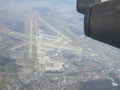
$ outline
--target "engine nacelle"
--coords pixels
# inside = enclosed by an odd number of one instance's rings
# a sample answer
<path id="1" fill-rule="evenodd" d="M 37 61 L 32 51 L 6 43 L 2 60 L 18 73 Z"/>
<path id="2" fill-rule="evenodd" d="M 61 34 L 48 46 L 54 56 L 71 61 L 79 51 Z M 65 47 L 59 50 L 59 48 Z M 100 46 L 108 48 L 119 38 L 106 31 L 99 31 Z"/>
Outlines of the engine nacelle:
<path id="1" fill-rule="evenodd" d="M 92 38 L 97 40 L 114 46 L 120 48 L 120 2 L 119 0 L 115 0 L 107 1 L 101 3 L 100 1 L 96 0 L 91 0 L 90 2 L 88 1 L 90 0 L 85 0 L 84 2 L 86 1 L 87 4 L 86 5 L 84 9 L 82 8 L 81 7 L 80 1 L 82 1 L 84 0 L 78 0 L 77 7 L 78 5 L 77 9 L 80 13 L 84 13 L 85 14 L 84 23 L 84 27 L 85 35 Z M 87 1 L 89 2 L 90 3 L 87 3 Z M 87 9 L 86 7 L 87 5 Z M 98 3 L 95 3 L 96 2 Z"/>

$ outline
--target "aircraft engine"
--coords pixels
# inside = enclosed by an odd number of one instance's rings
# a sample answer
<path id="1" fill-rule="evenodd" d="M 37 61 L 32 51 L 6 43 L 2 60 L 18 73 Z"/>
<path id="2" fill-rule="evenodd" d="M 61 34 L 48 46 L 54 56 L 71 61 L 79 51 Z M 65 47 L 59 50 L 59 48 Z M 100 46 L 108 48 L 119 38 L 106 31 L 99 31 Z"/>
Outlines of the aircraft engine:
<path id="1" fill-rule="evenodd" d="M 99 0 L 77 0 L 77 11 L 84 14 L 85 15 L 84 18 L 84 27 L 85 35 L 94 39 L 108 44 L 116 47 L 120 48 L 120 1 L 118 0 L 111 0 L 102 2 Z"/>

